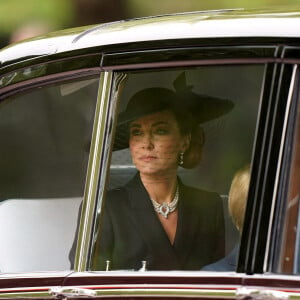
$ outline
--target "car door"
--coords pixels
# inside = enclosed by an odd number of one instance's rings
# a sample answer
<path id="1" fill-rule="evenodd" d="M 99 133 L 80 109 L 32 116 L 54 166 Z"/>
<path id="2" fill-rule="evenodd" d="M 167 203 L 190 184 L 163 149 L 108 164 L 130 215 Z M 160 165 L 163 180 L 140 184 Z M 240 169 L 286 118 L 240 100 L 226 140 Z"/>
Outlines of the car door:
<path id="1" fill-rule="evenodd" d="M 51 58 L 46 62 L 40 63 L 39 58 L 28 60 L 21 66 L 17 64 L 1 73 L 0 112 L 1 151 L 0 158 L 1 172 L 0 221 L 0 298 L 40 298 L 51 296 L 49 289 L 54 286 L 61 286 L 66 276 L 71 273 L 69 254 L 75 235 L 79 208 L 85 193 L 86 176 L 100 75 L 99 63 L 100 55 L 97 59 L 76 60 L 72 57 L 58 60 Z"/>
<path id="2" fill-rule="evenodd" d="M 77 253 L 74 258 L 75 270 L 88 272 L 71 274 L 66 280 L 62 289 L 56 291 L 56 295 L 73 297 L 77 294 L 104 297 L 118 297 L 122 296 L 139 297 L 169 297 L 232 298 L 243 297 L 243 287 L 250 285 L 250 280 L 261 276 L 261 261 L 265 254 L 267 244 L 265 236 L 270 228 L 266 225 L 272 216 L 267 212 L 272 202 L 272 195 L 275 183 L 274 170 L 270 168 L 270 157 L 277 167 L 280 145 L 274 137 L 274 129 L 278 130 L 276 137 L 281 137 L 283 125 L 281 118 L 286 109 L 279 110 L 278 106 L 287 96 L 293 72 L 291 68 L 282 69 L 282 65 L 276 63 L 277 47 L 268 45 L 248 46 L 235 41 L 234 46 L 203 47 L 197 46 L 181 48 L 177 45 L 166 49 L 159 50 L 119 53 L 108 53 L 103 56 L 103 87 L 101 99 L 108 104 L 103 104 L 103 112 L 107 115 L 101 120 L 106 120 L 95 134 L 93 141 L 94 170 L 98 170 L 94 179 L 93 190 L 97 186 L 98 191 L 94 193 L 93 198 L 86 208 L 91 216 L 96 206 L 96 213 L 94 223 L 81 224 L 79 231 L 87 233 L 86 238 L 78 240 Z M 128 149 L 115 143 L 123 144 L 125 140 L 119 140 L 118 127 L 118 113 L 126 108 L 127 102 L 134 93 L 144 88 L 161 86 L 174 89 L 174 81 L 184 72 L 189 87 L 200 94 L 228 99 L 234 104 L 232 110 L 217 119 L 202 125 L 207 138 L 202 160 L 194 171 L 179 170 L 179 175 L 186 184 L 215 191 L 222 196 L 224 208 L 224 226 L 225 242 L 224 255 L 228 255 L 235 245 L 240 244 L 240 253 L 235 256 L 236 262 L 233 270 L 224 272 L 216 270 L 202 271 L 202 266 L 189 269 L 160 270 L 153 271 L 150 260 L 139 260 L 133 268 L 114 268 L 114 260 L 104 261 L 104 267 L 100 270 L 95 263 L 101 255 L 97 248 L 97 240 L 107 232 L 101 232 L 110 190 L 124 186 L 137 171 L 132 163 Z M 235 173 L 249 164 L 251 177 L 244 231 L 240 242 L 240 233 L 236 229 L 228 212 L 228 196 Z M 130 242 L 135 242 L 130 233 L 120 237 L 123 256 L 129 255 Z M 96 152 L 98 140 L 103 153 Z M 266 187 L 266 179 L 269 183 L 267 193 L 261 189 Z M 104 129 L 107 133 L 105 142 L 102 138 Z M 260 198 L 265 198 L 262 208 L 259 203 Z M 252 218 L 253 213 L 256 218 L 263 218 L 264 222 Z M 124 225 L 128 220 L 128 215 L 124 215 Z M 135 223 L 136 228 L 143 225 Z M 111 256 L 118 260 L 119 256 Z M 101 161 L 99 155 L 105 159 Z"/>

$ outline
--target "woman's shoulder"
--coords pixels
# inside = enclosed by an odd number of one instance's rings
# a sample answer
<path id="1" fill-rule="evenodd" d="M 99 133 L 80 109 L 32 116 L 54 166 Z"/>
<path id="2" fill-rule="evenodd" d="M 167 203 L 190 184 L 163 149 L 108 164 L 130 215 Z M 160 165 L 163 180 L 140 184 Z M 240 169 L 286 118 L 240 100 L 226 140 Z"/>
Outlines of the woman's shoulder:
<path id="1" fill-rule="evenodd" d="M 189 203 L 189 206 L 200 208 L 205 210 L 206 209 L 210 210 L 213 209 L 218 209 L 223 206 L 223 202 L 221 196 L 216 192 L 198 188 L 196 187 L 185 185 L 183 183 L 182 188 L 182 195 L 186 203 Z"/>
<path id="2" fill-rule="evenodd" d="M 129 190 L 134 190 L 138 188 L 139 188 L 139 183 L 140 181 L 136 174 L 134 177 L 130 178 L 128 182 L 121 186 L 112 188 L 107 191 L 107 194 L 109 198 L 117 198 L 121 197 L 124 198 L 127 194 Z"/>
<path id="3" fill-rule="evenodd" d="M 110 199 L 117 199 L 121 197 L 122 198 L 124 198 L 126 192 L 126 188 L 123 186 L 121 187 L 119 187 L 111 189 L 107 191 L 107 197 Z"/>
<path id="4" fill-rule="evenodd" d="M 186 185 L 182 183 L 181 186 L 183 192 L 188 194 L 197 196 L 202 196 L 214 198 L 221 199 L 220 195 L 216 192 L 200 188 L 192 186 Z"/>

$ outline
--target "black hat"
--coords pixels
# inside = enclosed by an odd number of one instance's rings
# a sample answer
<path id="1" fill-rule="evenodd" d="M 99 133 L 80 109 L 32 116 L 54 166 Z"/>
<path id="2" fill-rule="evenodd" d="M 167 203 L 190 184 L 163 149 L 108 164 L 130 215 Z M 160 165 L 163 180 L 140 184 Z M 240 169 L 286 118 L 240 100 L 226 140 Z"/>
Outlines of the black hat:
<path id="1" fill-rule="evenodd" d="M 125 110 L 119 114 L 117 128 L 114 150 L 120 150 L 128 147 L 128 127 L 129 123 L 143 116 L 151 114 L 160 111 L 169 109 L 174 111 L 185 111 L 191 115 L 198 124 L 204 123 L 228 113 L 234 106 L 233 102 L 229 100 L 212 97 L 205 95 L 196 94 L 191 91 L 192 87 L 186 85 L 185 73 L 183 71 L 176 79 L 173 84 L 175 91 L 165 88 L 159 87 L 147 88 L 138 92 L 131 97 Z"/>

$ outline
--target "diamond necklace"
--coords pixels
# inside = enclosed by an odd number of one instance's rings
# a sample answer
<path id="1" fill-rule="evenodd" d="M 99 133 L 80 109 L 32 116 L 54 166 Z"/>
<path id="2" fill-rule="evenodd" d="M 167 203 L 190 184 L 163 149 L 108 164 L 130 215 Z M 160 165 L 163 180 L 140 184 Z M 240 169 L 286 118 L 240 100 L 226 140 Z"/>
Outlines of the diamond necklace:
<path id="1" fill-rule="evenodd" d="M 168 218 L 168 214 L 174 211 L 177 207 L 178 202 L 179 198 L 179 189 L 177 184 L 175 195 L 173 200 L 169 204 L 165 202 L 164 202 L 161 204 L 155 201 L 154 199 L 150 198 L 151 201 L 156 212 L 162 215 L 166 218 Z"/>

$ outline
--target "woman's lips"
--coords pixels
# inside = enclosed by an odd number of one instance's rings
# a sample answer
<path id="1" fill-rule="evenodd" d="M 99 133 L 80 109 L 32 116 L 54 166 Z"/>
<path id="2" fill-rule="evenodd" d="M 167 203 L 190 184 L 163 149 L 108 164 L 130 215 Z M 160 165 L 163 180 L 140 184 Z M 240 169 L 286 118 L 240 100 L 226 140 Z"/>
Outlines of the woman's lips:
<path id="1" fill-rule="evenodd" d="M 157 159 L 157 157 L 155 156 L 148 155 L 146 156 L 141 156 L 140 159 L 141 160 L 145 162 L 150 162 Z"/>

